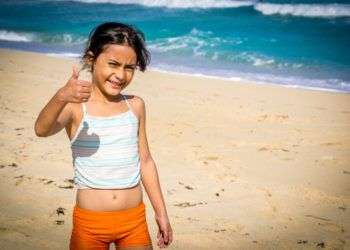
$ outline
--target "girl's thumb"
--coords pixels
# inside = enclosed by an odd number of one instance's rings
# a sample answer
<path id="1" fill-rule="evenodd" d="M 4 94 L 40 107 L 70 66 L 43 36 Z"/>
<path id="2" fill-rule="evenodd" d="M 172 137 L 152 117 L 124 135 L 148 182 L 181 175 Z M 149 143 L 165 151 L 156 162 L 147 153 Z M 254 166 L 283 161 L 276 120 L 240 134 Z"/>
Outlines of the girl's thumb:
<path id="1" fill-rule="evenodd" d="M 76 67 L 77 66 L 73 66 L 72 78 L 77 79 L 78 79 L 79 75 L 79 73 Z"/>

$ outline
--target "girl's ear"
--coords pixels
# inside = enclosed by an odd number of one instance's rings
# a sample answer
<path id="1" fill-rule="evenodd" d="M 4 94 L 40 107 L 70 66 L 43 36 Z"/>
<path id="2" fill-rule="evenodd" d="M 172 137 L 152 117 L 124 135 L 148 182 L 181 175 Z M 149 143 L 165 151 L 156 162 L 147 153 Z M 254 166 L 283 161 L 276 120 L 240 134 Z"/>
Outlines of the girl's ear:
<path id="1" fill-rule="evenodd" d="M 90 66 L 92 66 L 95 58 L 94 59 L 94 55 L 93 52 L 89 51 L 87 53 L 86 59 L 86 63 Z"/>
<path id="2" fill-rule="evenodd" d="M 94 64 L 95 58 L 94 59 L 94 54 L 90 51 L 88 51 L 85 55 L 83 59 L 84 69 L 87 68 L 88 68 L 88 70 L 92 72 Z"/>

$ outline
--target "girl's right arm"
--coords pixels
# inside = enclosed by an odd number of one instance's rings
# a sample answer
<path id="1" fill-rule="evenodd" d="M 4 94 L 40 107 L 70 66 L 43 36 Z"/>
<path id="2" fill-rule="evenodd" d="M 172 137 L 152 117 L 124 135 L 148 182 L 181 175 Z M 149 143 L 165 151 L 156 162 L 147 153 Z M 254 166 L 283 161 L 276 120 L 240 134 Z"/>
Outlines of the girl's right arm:
<path id="1" fill-rule="evenodd" d="M 64 87 L 60 88 L 47 104 L 42 110 L 39 115 L 35 123 L 34 129 L 37 136 L 44 137 L 52 135 L 58 132 L 64 128 L 72 119 L 73 115 L 70 103 L 77 103 L 86 102 L 90 96 L 91 92 L 91 83 L 86 81 L 78 80 L 79 74 L 73 66 L 73 71 L 72 75 Z"/>

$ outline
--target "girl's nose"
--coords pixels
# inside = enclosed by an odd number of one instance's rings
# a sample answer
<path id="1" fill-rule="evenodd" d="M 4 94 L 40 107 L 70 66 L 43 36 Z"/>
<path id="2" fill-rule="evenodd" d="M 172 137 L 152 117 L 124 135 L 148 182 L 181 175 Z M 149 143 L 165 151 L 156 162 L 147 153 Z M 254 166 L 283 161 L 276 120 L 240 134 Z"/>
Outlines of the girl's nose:
<path id="1" fill-rule="evenodd" d="M 124 69 L 121 67 L 119 67 L 115 70 L 114 71 L 115 77 L 119 80 L 123 82 L 124 82 L 126 77 L 126 73 Z"/>

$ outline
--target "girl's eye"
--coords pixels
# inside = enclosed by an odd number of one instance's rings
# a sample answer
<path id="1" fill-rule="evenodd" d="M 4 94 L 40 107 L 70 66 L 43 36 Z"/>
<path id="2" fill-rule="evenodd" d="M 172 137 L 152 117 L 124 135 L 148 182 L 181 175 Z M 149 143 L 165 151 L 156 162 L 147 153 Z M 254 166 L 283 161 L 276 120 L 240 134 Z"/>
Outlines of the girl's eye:
<path id="1" fill-rule="evenodd" d="M 113 62 L 108 62 L 108 66 L 109 65 L 112 67 L 116 67 L 121 66 L 117 63 Z M 132 72 L 135 70 L 135 67 L 125 67 L 125 70 Z"/>
<path id="2" fill-rule="evenodd" d="M 136 69 L 133 67 L 127 67 L 126 69 L 129 71 L 134 71 Z"/>

